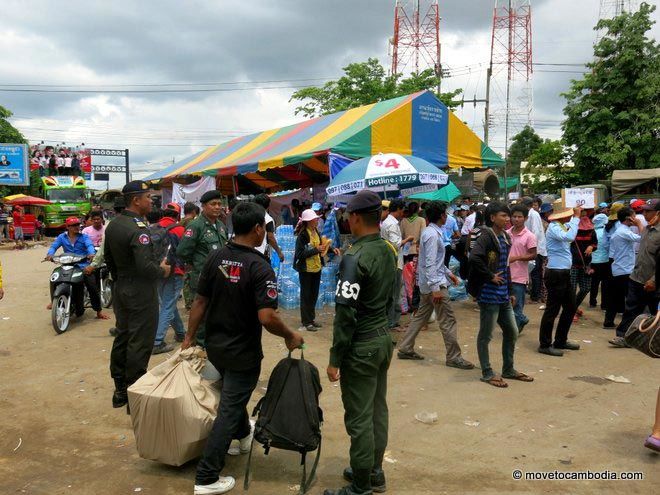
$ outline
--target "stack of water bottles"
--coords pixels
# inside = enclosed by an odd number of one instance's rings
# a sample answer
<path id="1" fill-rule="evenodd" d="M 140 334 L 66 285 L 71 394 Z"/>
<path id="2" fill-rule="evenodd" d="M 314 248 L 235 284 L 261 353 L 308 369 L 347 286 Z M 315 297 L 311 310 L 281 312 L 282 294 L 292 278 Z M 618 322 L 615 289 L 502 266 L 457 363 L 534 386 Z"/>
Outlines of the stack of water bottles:
<path id="1" fill-rule="evenodd" d="M 337 274 L 339 266 L 337 257 L 333 257 L 323 268 L 321 274 L 321 280 L 319 294 L 317 301 L 316 308 L 319 309 L 325 305 L 334 306 L 335 304 L 335 295 L 337 280 Z"/>
<path id="2" fill-rule="evenodd" d="M 295 238 L 292 225 L 282 225 L 276 228 L 275 236 L 284 256 L 285 260 L 281 263 L 276 253 L 272 253 L 271 257 L 273 268 L 278 275 L 279 305 L 284 309 L 294 309 L 300 307 L 300 290 L 298 273 L 294 270 L 293 265 L 295 246 Z M 320 309 L 325 305 L 335 306 L 335 294 L 339 264 L 338 257 L 333 257 L 322 269 L 319 293 L 315 308 Z"/>
<path id="3" fill-rule="evenodd" d="M 278 275 L 279 305 L 284 309 L 294 309 L 299 307 L 300 303 L 300 292 L 298 275 L 293 267 L 293 263 L 295 247 L 295 239 L 292 225 L 280 225 L 276 230 L 276 239 L 283 253 L 285 260 L 281 264 L 276 252 L 271 257 L 274 270 Z"/>

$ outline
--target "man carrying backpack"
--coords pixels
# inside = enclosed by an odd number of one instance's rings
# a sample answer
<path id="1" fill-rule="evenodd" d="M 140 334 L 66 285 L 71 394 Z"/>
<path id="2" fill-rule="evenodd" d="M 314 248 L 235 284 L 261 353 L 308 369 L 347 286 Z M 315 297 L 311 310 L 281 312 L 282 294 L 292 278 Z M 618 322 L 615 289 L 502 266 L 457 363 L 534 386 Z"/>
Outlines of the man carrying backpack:
<path id="1" fill-rule="evenodd" d="M 196 340 L 196 334 L 206 314 L 206 348 L 209 360 L 217 368 L 223 379 L 218 413 L 207 441 L 205 449 L 197 468 L 194 495 L 208 495 L 225 493 L 234 487 L 236 481 L 230 476 L 220 476 L 232 439 L 240 439 L 240 453 L 249 452 L 253 434 L 246 407 L 258 382 L 263 354 L 261 342 L 263 324 L 270 333 L 283 338 L 288 349 L 293 350 L 302 346 L 303 338 L 284 324 L 277 313 L 277 282 L 275 274 L 264 256 L 254 248 L 262 244 L 265 234 L 265 209 L 252 202 L 240 202 L 232 212 L 234 238 L 225 247 L 213 251 L 208 257 L 200 275 L 196 296 L 191 309 L 188 330 L 181 349 L 189 348 Z"/>
<path id="2" fill-rule="evenodd" d="M 349 225 L 355 241 L 342 258 L 336 292 L 336 307 L 333 338 L 327 375 L 332 383 L 340 380 L 346 429 L 351 438 L 350 465 L 344 472 L 344 477 L 352 484 L 337 490 L 326 490 L 323 495 L 360 495 L 385 491 L 385 479 L 382 464 L 388 437 L 388 412 L 386 400 L 387 374 L 394 347 L 388 329 L 388 312 L 396 276 L 397 258 L 396 250 L 380 237 L 381 200 L 377 194 L 363 189 L 349 201 L 347 209 Z"/>
<path id="3" fill-rule="evenodd" d="M 169 203 L 163 211 L 161 220 L 156 224 L 149 227 L 154 249 L 158 256 L 167 259 L 172 269 L 170 276 L 158 281 L 158 291 L 160 303 L 159 321 L 155 340 L 152 355 L 173 351 L 173 345 L 165 342 L 165 337 L 170 323 L 175 330 L 175 338 L 176 342 L 182 342 L 185 336 L 185 329 L 177 307 L 177 302 L 183 288 L 184 264 L 176 255 L 176 249 L 184 231 L 184 227 L 178 223 L 180 211 L 180 206 L 176 203 Z"/>

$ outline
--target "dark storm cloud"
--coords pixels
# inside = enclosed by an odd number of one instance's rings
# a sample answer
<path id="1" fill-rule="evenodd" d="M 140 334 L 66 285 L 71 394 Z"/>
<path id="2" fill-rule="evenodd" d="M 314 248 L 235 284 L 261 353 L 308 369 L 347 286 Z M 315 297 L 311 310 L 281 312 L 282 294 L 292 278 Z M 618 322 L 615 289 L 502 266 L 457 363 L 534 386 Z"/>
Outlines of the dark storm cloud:
<path id="1" fill-rule="evenodd" d="M 182 2 L 178 1 L 142 2 L 43 2 L 35 15 L 27 14 L 25 9 L 8 9 L 8 23 L 27 33 L 38 33 L 44 36 L 67 56 L 92 69 L 100 76 L 120 75 L 131 81 L 209 81 L 234 79 L 238 74 L 255 79 L 338 74 L 338 65 L 347 54 L 355 54 L 357 60 L 369 56 L 379 56 L 384 63 L 387 57 L 387 41 L 392 33 L 394 2 L 389 0 L 357 0 L 323 1 L 281 0 L 276 2 Z M 471 32 L 489 29 L 493 2 L 481 0 L 441 2 L 442 28 L 460 33 L 467 41 Z"/>

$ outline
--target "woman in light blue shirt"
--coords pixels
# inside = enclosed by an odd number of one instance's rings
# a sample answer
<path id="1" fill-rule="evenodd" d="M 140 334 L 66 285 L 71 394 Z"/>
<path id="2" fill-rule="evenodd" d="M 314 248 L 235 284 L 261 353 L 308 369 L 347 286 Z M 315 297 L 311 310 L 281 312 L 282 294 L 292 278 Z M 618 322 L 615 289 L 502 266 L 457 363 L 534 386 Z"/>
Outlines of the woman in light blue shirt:
<path id="1" fill-rule="evenodd" d="M 605 226 L 608 221 L 607 215 L 601 213 L 594 216 L 593 221 L 598 243 L 598 248 L 592 253 L 591 266 L 593 273 L 591 279 L 590 302 L 590 307 L 597 307 L 597 298 L 599 286 L 602 281 L 601 309 L 605 309 L 606 294 L 609 287 L 607 282 L 611 277 L 611 272 L 609 262 L 609 237 L 605 231 Z"/>
<path id="2" fill-rule="evenodd" d="M 641 233 L 644 228 L 632 209 L 627 206 L 618 210 L 617 217 L 620 224 L 610 238 L 609 255 L 612 260 L 612 275 L 611 304 L 607 304 L 605 317 L 604 328 L 616 328 L 614 320 L 617 313 L 623 313 L 625 306 L 625 301 L 628 285 L 629 277 L 634 268 L 635 260 L 634 244 L 640 241 L 641 236 L 633 232 L 629 227 L 636 225 Z"/>

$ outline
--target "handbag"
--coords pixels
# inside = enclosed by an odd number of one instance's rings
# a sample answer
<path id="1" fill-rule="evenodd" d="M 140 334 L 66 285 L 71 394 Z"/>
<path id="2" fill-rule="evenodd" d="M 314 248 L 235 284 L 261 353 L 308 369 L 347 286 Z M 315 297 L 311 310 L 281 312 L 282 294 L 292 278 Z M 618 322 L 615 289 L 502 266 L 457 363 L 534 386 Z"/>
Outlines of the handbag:
<path id="1" fill-rule="evenodd" d="M 631 324 L 626 333 L 624 338 L 626 343 L 631 347 L 636 349 L 653 358 L 660 358 L 660 309 L 655 316 L 644 314 L 638 316 Z"/>

